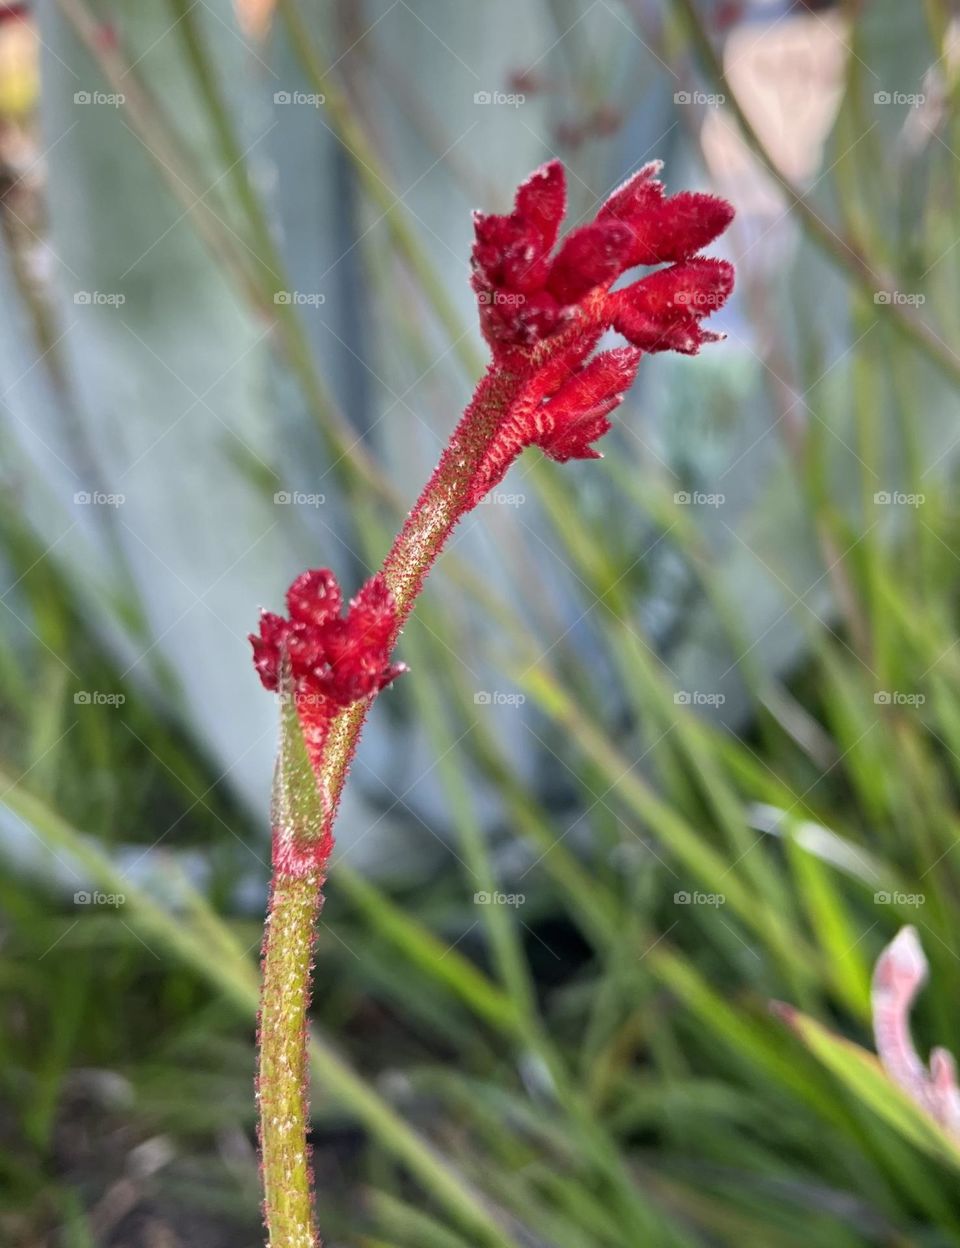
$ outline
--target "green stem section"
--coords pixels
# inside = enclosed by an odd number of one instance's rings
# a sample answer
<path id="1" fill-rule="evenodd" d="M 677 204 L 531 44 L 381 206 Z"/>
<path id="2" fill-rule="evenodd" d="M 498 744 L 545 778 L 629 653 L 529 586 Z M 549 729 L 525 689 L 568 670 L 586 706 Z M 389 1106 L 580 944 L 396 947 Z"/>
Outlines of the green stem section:
<path id="1" fill-rule="evenodd" d="M 259 1032 L 260 1046 L 258 1089 L 265 1214 L 271 1248 L 317 1248 L 319 1241 L 312 1227 L 310 1153 L 306 1144 L 308 1063 L 306 1040 L 306 1015 L 310 994 L 310 974 L 316 922 L 322 901 L 322 879 L 312 875 L 303 877 L 277 876 L 274 881 L 263 947 L 263 974 Z"/>

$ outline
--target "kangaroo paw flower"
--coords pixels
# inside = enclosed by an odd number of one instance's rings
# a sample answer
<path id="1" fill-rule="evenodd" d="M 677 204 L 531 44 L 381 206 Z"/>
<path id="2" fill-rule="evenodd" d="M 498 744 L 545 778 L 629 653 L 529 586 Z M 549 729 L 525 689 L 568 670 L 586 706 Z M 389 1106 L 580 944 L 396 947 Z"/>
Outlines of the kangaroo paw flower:
<path id="1" fill-rule="evenodd" d="M 701 318 L 721 305 L 733 286 L 733 269 L 727 264 L 719 274 L 709 272 L 717 264 L 696 255 L 726 229 L 733 217 L 733 207 L 714 195 L 686 192 L 667 198 L 659 179 L 660 161 L 644 166 L 605 201 L 594 220 L 572 231 L 552 256 L 565 206 L 565 180 L 562 166 L 554 160 L 533 173 L 517 191 L 513 211 L 508 215 L 476 214 L 472 285 L 478 296 L 482 329 L 496 357 L 510 357 L 515 351 L 536 347 L 583 318 L 585 298 L 599 288 L 607 291 L 619 276 L 638 265 L 673 264 L 669 278 L 656 274 L 644 296 L 610 298 L 605 327 L 620 315 L 645 338 L 642 343 L 625 328 L 621 332 L 645 349 L 676 349 L 688 352 L 690 335 Z M 695 302 L 687 306 L 682 329 L 674 329 L 679 318 L 667 295 L 686 291 L 692 295 L 712 293 L 715 303 Z M 640 301 L 633 322 L 628 313 L 636 300 Z M 696 344 L 711 339 L 701 332 Z M 659 318 L 661 333 L 654 332 Z"/>
<path id="2" fill-rule="evenodd" d="M 250 635 L 256 669 L 266 689 L 281 690 L 284 661 L 289 663 L 292 693 L 311 756 L 318 766 L 329 723 L 338 710 L 376 694 L 407 669 L 403 664 L 389 662 L 397 626 L 396 602 L 381 572 L 371 578 L 351 601 L 345 617 L 342 613 L 342 595 L 333 573 L 328 569 L 312 569 L 299 575 L 287 591 L 288 619 L 266 611 L 262 612 L 259 633 Z"/>
<path id="3" fill-rule="evenodd" d="M 565 174 L 555 160 L 537 170 L 518 188 L 510 214 L 475 214 L 471 280 L 492 362 L 378 572 L 343 610 L 341 590 L 329 569 L 304 571 L 287 591 L 287 616 L 263 611 L 258 632 L 250 637 L 256 671 L 265 687 L 281 694 L 281 738 L 274 784 L 273 819 L 274 884 L 264 950 L 260 1048 L 260 1117 L 266 1215 L 273 1243 L 315 1243 L 311 1217 L 304 1036 L 313 932 L 332 844 L 336 808 L 368 707 L 379 692 L 406 668 L 390 659 L 396 640 L 432 565 L 458 522 L 497 484 L 526 447 L 535 446 L 556 462 L 600 457 L 595 445 L 611 427 L 610 416 L 633 382 L 643 353 L 670 349 L 691 354 L 720 337 L 700 324 L 727 299 L 733 287 L 733 266 L 698 254 L 731 222 L 733 208 L 713 196 L 686 192 L 668 198 L 658 178 L 659 163 L 647 165 L 612 194 L 594 218 L 559 238 L 566 205 Z M 616 281 L 636 265 L 669 265 L 617 291 Z M 628 343 L 593 354 L 611 329 Z M 952 1067 L 938 1057 L 938 1080 L 951 1081 Z"/>
<path id="4" fill-rule="evenodd" d="M 950 1132 L 960 1136 L 960 1092 L 957 1085 L 955 1062 L 951 1054 L 941 1047 L 931 1051 L 929 1071 L 915 1049 L 910 1029 L 910 1014 L 915 998 L 928 977 L 928 965 L 915 929 L 906 925 L 882 952 L 875 967 L 872 986 L 873 1025 L 878 1055 L 889 1077 Z"/>
<path id="5" fill-rule="evenodd" d="M 674 350 L 689 355 L 722 336 L 704 328 L 701 322 L 723 305 L 733 289 L 734 272 L 731 264 L 697 254 L 730 224 L 734 209 L 715 195 L 686 192 L 668 198 L 658 177 L 660 162 L 645 165 L 604 202 L 594 220 L 576 228 L 557 244 L 566 198 L 563 168 L 556 160 L 535 171 L 517 190 L 513 211 L 505 215 L 475 214 L 472 285 L 477 295 L 481 326 L 497 366 L 516 378 L 515 394 L 506 405 L 498 433 L 489 446 L 467 494 L 472 507 L 498 482 L 524 446 L 537 445 L 555 460 L 599 457 L 593 445 L 610 427 L 608 416 L 634 378 L 641 353 Z M 597 367 L 587 358 L 606 330 L 620 333 L 637 352 L 606 353 Z M 619 290 L 611 289 L 618 278 L 638 265 L 669 265 Z"/>

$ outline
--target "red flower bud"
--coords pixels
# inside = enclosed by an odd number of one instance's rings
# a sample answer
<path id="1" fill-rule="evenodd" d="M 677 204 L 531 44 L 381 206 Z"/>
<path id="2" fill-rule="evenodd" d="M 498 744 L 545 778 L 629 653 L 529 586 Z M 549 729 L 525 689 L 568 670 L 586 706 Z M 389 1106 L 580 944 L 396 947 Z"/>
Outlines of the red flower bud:
<path id="1" fill-rule="evenodd" d="M 611 428 L 607 415 L 622 402 L 624 394 L 635 378 L 642 352 L 637 347 L 622 347 L 599 354 L 578 370 L 545 405 L 540 422 L 542 430 L 533 440 L 551 458 L 562 463 L 572 458 L 599 458 L 601 454 L 590 445 Z"/>
<path id="2" fill-rule="evenodd" d="M 575 304 L 599 284 L 613 281 L 624 270 L 626 258 L 631 245 L 631 235 L 629 227 L 613 219 L 594 222 L 576 229 L 567 236 L 551 267 L 547 281 L 547 288 L 561 304 Z"/>
<path id="3" fill-rule="evenodd" d="M 312 569 L 301 574 L 287 591 L 288 620 L 268 612 L 262 612 L 259 635 L 251 635 L 255 666 L 266 689 L 278 689 L 282 665 L 286 654 L 298 701 L 319 709 L 321 719 L 330 717 L 337 709 L 378 692 L 405 670 L 404 665 L 388 663 L 397 621 L 395 601 L 381 573 L 367 582 L 350 604 L 346 617 L 341 616 L 342 596 L 333 573 L 328 569 Z"/>

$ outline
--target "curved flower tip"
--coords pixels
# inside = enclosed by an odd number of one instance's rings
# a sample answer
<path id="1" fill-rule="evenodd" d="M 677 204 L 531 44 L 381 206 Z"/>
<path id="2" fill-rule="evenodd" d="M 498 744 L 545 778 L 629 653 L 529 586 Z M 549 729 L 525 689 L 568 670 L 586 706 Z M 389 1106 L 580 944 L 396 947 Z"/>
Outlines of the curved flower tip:
<path id="1" fill-rule="evenodd" d="M 872 982 L 872 1003 L 873 1025 L 878 1055 L 888 1076 L 951 1133 L 960 1136 L 960 1091 L 957 1086 L 955 1062 L 951 1054 L 943 1048 L 932 1049 L 928 1069 L 916 1051 L 910 1029 L 910 1013 L 914 1001 L 928 974 L 928 964 L 915 928 L 905 925 L 881 954 L 876 964 Z"/>
<path id="2" fill-rule="evenodd" d="M 395 600 L 381 573 L 369 579 L 349 605 L 345 617 L 342 613 L 342 593 L 330 569 L 312 569 L 300 574 L 287 591 L 288 619 L 264 610 L 261 616 L 259 634 L 250 634 L 255 667 L 266 689 L 278 690 L 284 653 L 288 660 L 299 707 L 311 706 L 327 714 L 378 692 L 406 669 L 404 665 L 389 662 L 398 620 Z"/>
<path id="3" fill-rule="evenodd" d="M 593 221 L 572 230 L 553 255 L 566 200 L 563 165 L 554 160 L 534 172 L 518 189 L 511 214 L 501 215 L 476 213 L 472 285 L 478 296 L 482 329 L 496 356 L 531 349 L 568 328 L 572 322 L 584 316 L 584 300 L 598 290 L 607 292 L 617 278 L 636 265 L 670 264 L 685 271 L 660 280 L 647 295 L 632 290 L 641 307 L 631 316 L 631 303 L 613 295 L 607 308 L 595 307 L 604 328 L 613 325 L 644 350 L 675 349 L 689 354 L 716 337 L 699 330 L 699 321 L 720 305 L 732 288 L 732 267 L 727 265 L 722 278 L 713 274 L 712 303 L 700 300 L 685 308 L 686 315 L 678 317 L 673 306 L 664 308 L 659 326 L 652 325 L 654 304 L 662 304 L 671 282 L 681 294 L 686 282 L 692 294 L 701 293 L 697 281 L 707 282 L 708 263 L 697 254 L 727 228 L 735 215 L 730 203 L 710 194 L 683 192 L 668 198 L 658 177 L 662 162 L 647 163 L 609 196 Z"/>

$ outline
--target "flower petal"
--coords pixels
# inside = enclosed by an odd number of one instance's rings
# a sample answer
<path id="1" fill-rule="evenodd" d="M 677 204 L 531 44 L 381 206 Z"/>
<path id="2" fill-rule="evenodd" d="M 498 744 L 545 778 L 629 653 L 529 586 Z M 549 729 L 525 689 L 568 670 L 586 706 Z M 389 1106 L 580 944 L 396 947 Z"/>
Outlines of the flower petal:
<path id="1" fill-rule="evenodd" d="M 624 270 L 624 260 L 631 245 L 630 229 L 619 221 L 605 220 L 590 223 L 572 231 L 566 238 L 552 264 L 546 287 L 562 305 L 578 303 L 590 290 L 617 277 Z"/>
<path id="2" fill-rule="evenodd" d="M 566 188 L 564 167 L 559 160 L 553 160 L 539 167 L 518 188 L 515 199 L 515 213 L 533 225 L 539 232 L 546 252 L 551 251 L 556 243 L 566 206 Z"/>
<path id="3" fill-rule="evenodd" d="M 287 607 L 291 619 L 310 624 L 319 625 L 339 614 L 342 606 L 342 597 L 335 577 L 331 569 L 312 569 L 304 572 L 294 580 L 287 593 Z"/>
<path id="4" fill-rule="evenodd" d="M 615 294 L 613 327 L 631 342 L 651 353 L 670 349 L 694 355 L 703 343 L 717 340 L 717 335 L 700 328 L 700 321 L 725 303 L 734 286 L 734 269 L 727 261 L 699 257 L 661 270 Z"/>

